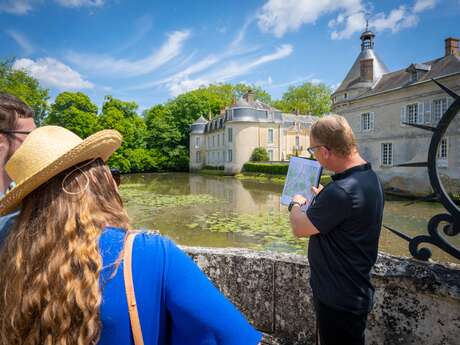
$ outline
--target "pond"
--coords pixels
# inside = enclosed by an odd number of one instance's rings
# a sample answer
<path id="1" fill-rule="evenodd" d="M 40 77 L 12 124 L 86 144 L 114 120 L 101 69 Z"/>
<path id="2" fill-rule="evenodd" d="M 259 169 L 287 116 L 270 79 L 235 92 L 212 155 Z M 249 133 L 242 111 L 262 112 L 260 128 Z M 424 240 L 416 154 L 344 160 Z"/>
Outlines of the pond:
<path id="1" fill-rule="evenodd" d="M 135 174 L 123 176 L 120 191 L 133 224 L 136 228 L 155 229 L 182 245 L 213 247 L 237 247 L 295 253 L 306 254 L 306 239 L 296 239 L 291 233 L 287 208 L 279 203 L 283 186 L 276 183 L 242 180 L 231 177 L 222 177 L 183 173 L 159 173 L 157 174 Z M 411 236 L 426 233 L 427 221 L 434 215 L 445 211 L 442 205 L 434 202 L 415 202 L 408 200 L 386 199 L 383 224 L 399 230 Z M 386 229 L 382 229 L 379 246 L 379 250 L 395 255 L 410 256 L 407 243 Z M 460 263 L 460 261 L 433 247 L 433 260 Z M 460 240 L 457 236 L 448 240 L 459 248 Z"/>

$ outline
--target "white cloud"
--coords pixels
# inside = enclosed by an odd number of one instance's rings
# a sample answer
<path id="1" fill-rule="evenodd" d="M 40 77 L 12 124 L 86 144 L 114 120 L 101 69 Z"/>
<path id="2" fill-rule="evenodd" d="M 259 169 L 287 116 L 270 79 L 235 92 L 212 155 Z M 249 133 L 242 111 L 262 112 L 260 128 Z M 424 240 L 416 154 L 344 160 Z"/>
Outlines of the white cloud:
<path id="1" fill-rule="evenodd" d="M 265 32 L 270 32 L 274 34 L 278 37 L 282 37 L 286 32 L 298 30 L 303 24 L 313 24 L 322 15 L 339 10 L 343 10 L 347 14 L 354 13 L 363 9 L 361 0 L 269 0 L 262 8 L 258 16 L 258 24 L 260 29 Z"/>
<path id="2" fill-rule="evenodd" d="M 426 10 L 434 8 L 438 0 L 417 0 L 415 4 L 414 3 L 413 11 L 414 13 L 418 13 Z"/>
<path id="3" fill-rule="evenodd" d="M 333 30 L 331 34 L 331 39 L 340 39 L 349 38 L 356 32 L 364 31 L 363 30 L 366 26 L 366 21 L 365 16 L 363 12 L 359 12 L 350 15 L 343 19 L 339 18 L 330 26 L 335 27 L 333 26 L 338 26 L 345 27 L 341 30 Z"/>
<path id="4" fill-rule="evenodd" d="M 379 32 L 388 29 L 393 32 L 397 32 L 403 28 L 414 27 L 418 22 L 418 17 L 406 9 L 405 6 L 400 6 L 400 7 L 391 11 L 386 17 L 384 13 L 378 13 L 370 23 L 371 27 L 375 28 L 375 30 Z"/>
<path id="5" fill-rule="evenodd" d="M 233 61 L 226 64 L 223 68 L 217 69 L 193 79 L 189 77 L 189 75 L 184 74 L 182 78 L 175 78 L 166 82 L 172 96 L 176 96 L 182 93 L 213 83 L 219 83 L 229 81 L 235 78 L 249 73 L 258 66 L 277 60 L 282 59 L 288 56 L 293 52 L 293 46 L 286 44 L 276 49 L 273 53 L 260 56 L 250 61 Z"/>
<path id="6" fill-rule="evenodd" d="M 32 8 L 32 6 L 31 1 L 27 0 L 5 0 L 7 1 L 2 1 L 2 3 L 0 3 L 0 12 L 4 12 L 12 14 L 21 15 L 27 14 Z"/>
<path id="7" fill-rule="evenodd" d="M 99 7 L 103 6 L 105 1 L 103 0 L 55 0 L 55 2 L 62 6 L 67 7 L 73 8 L 84 7 Z"/>
<path id="8" fill-rule="evenodd" d="M 75 89 L 84 89 L 93 88 L 94 86 L 91 82 L 84 80 L 80 74 L 61 62 L 52 58 L 48 57 L 36 60 L 26 59 L 25 58 L 16 60 L 13 65 L 13 69 L 21 70 L 25 70 L 33 77 L 37 79 L 46 86 L 51 87 L 55 87 L 62 90 Z"/>
<path id="9" fill-rule="evenodd" d="M 0 7 L 0 13 L 4 12 L 17 15 L 25 15 L 32 10 L 34 5 L 44 3 L 44 0 L 1 0 Z M 64 7 L 72 8 L 87 7 L 102 7 L 105 3 L 106 0 L 53 0 L 58 4 Z"/>
<path id="10" fill-rule="evenodd" d="M 318 18 L 327 14 L 338 13 L 335 18 L 329 21 L 328 26 L 332 29 L 331 36 L 332 39 L 341 39 L 350 38 L 354 33 L 363 31 L 366 26 L 366 17 L 369 17 L 369 27 L 378 31 L 382 31 L 388 29 L 395 33 L 404 28 L 416 26 L 419 20 L 418 14 L 429 9 L 433 9 L 439 0 L 417 0 L 412 8 L 402 5 L 397 8 L 393 9 L 387 14 L 381 12 L 370 17 L 370 5 L 362 0 L 268 0 L 261 9 L 257 18 L 259 27 L 262 31 L 272 33 L 277 37 L 281 37 L 288 32 L 293 31 L 297 31 L 303 24 L 314 24 Z"/>
<path id="11" fill-rule="evenodd" d="M 25 55 L 29 55 L 35 50 L 33 46 L 29 41 L 26 36 L 14 30 L 6 30 L 6 33 L 15 40 L 15 41 L 23 50 Z"/>
<path id="12" fill-rule="evenodd" d="M 168 40 L 161 46 L 159 50 L 153 53 L 145 58 L 138 60 L 115 59 L 109 56 L 89 55 L 74 53 L 67 54 L 67 57 L 71 62 L 86 70 L 99 74 L 103 74 L 121 77 L 126 77 L 137 76 L 147 74 L 155 70 L 169 61 L 178 56 L 182 49 L 184 43 L 190 35 L 190 31 L 176 31 L 168 35 Z"/>
<path id="13" fill-rule="evenodd" d="M 135 24 L 134 23 L 135 28 L 134 33 L 130 35 L 130 39 L 120 46 L 115 52 L 120 52 L 132 47 L 138 44 L 152 28 L 153 24 L 151 15 L 147 14 L 136 19 Z"/>

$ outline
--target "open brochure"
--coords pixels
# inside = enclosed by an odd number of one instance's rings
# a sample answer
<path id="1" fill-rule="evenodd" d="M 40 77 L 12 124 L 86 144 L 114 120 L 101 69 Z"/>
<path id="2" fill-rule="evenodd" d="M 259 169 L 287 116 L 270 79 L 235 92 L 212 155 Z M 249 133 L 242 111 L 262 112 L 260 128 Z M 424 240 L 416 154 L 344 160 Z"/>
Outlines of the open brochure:
<path id="1" fill-rule="evenodd" d="M 286 179 L 281 199 L 281 203 L 285 205 L 289 205 L 294 195 L 298 194 L 303 196 L 311 202 L 314 196 L 311 190 L 311 186 L 318 187 L 322 171 L 322 167 L 317 161 L 299 157 L 291 157 L 289 165 Z"/>

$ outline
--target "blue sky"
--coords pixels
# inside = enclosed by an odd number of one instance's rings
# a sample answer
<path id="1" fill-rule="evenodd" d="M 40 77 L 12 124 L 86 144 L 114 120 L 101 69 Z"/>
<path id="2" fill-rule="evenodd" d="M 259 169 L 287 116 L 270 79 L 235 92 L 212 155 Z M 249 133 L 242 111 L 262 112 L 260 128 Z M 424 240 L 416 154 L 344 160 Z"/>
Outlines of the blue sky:
<path id="1" fill-rule="evenodd" d="M 444 39 L 450 36 L 460 38 L 460 0 L 365 1 L 361 0 L 267 0 L 252 1 L 197 0 L 191 1 L 111 0 L 0 0 L 0 58 L 16 58 L 15 68 L 25 69 L 49 89 L 52 98 L 63 91 L 83 91 L 99 106 L 106 94 L 128 101 L 136 101 L 142 110 L 155 104 L 164 102 L 181 93 L 211 83 L 226 82 L 235 83 L 242 82 L 258 84 L 269 92 L 275 99 L 280 98 L 290 85 L 298 85 L 306 81 L 319 82 L 335 87 L 341 82 L 360 50 L 359 36 L 365 27 L 366 17 L 370 27 L 376 34 L 375 50 L 390 70 L 402 69 L 414 62 L 421 62 L 442 56 L 444 52 Z"/>

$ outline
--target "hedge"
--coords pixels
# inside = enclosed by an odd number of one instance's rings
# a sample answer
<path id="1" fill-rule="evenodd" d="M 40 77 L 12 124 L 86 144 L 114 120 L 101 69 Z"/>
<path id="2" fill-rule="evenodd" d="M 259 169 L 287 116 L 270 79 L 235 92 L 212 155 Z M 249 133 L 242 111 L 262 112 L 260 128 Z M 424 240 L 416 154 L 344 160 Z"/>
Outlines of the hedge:
<path id="1" fill-rule="evenodd" d="M 258 163 L 248 162 L 243 165 L 242 171 L 245 172 L 254 172 L 270 174 L 285 175 L 287 175 L 289 164 L 287 163 L 273 163 L 269 164 L 265 163 Z"/>
<path id="2" fill-rule="evenodd" d="M 243 165 L 242 172 L 258 173 L 263 174 L 282 175 L 286 176 L 287 174 L 289 163 L 258 163 L 248 162 Z M 324 174 L 324 170 L 320 182 L 322 185 L 326 185 L 331 182 L 331 175 Z"/>

